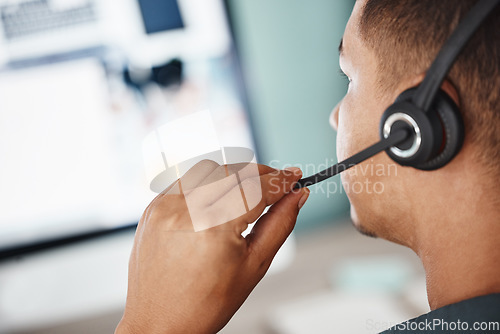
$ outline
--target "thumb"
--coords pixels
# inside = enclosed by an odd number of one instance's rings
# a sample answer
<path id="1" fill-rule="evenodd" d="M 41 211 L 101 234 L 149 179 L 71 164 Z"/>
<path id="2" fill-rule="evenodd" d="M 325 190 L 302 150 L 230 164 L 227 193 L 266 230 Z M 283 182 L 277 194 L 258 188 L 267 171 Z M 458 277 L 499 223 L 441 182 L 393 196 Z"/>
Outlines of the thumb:
<path id="1" fill-rule="evenodd" d="M 302 206 L 308 198 L 310 191 L 306 188 L 302 188 L 297 191 L 293 191 L 285 196 L 269 208 L 267 213 L 262 216 L 257 222 L 253 228 L 250 234 L 246 237 L 250 251 L 258 267 L 265 263 L 268 267 L 272 260 L 293 229 L 300 209 L 299 204 Z"/>

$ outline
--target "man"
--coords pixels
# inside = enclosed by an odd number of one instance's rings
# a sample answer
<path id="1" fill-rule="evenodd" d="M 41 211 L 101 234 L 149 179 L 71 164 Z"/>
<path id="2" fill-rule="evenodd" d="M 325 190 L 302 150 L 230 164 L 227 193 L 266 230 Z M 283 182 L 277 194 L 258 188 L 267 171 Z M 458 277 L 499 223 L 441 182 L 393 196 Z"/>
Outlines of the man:
<path id="1" fill-rule="evenodd" d="M 464 147 L 448 165 L 434 171 L 423 171 L 398 165 L 396 173 L 383 177 L 385 192 L 376 196 L 367 192 L 349 192 L 353 223 L 362 233 L 383 238 L 409 247 L 419 255 L 426 271 L 428 298 L 433 312 L 393 328 L 394 332 L 424 332 L 432 329 L 424 322 L 439 319 L 449 322 L 447 332 L 457 328 L 464 332 L 485 333 L 493 330 L 482 325 L 500 321 L 500 188 L 498 183 L 500 155 L 500 116 L 498 108 L 500 101 L 500 22 L 498 8 L 481 27 L 456 62 L 442 86 L 460 107 L 466 129 Z M 296 169 L 279 171 L 259 165 L 260 183 L 252 177 L 240 181 L 248 186 L 262 189 L 262 200 L 247 213 L 229 222 L 201 232 L 193 232 L 182 189 L 199 189 L 230 174 L 233 166 L 220 166 L 204 160 L 153 201 L 146 210 L 139 225 L 130 262 L 128 295 L 125 313 L 116 333 L 215 333 L 226 324 L 265 273 L 274 255 L 291 231 L 298 213 L 308 196 L 308 190 L 290 191 L 302 173 Z M 358 0 L 346 27 L 340 50 L 340 67 L 349 79 L 348 93 L 332 112 L 331 123 L 338 132 L 337 149 L 339 162 L 378 140 L 378 124 L 384 111 L 400 93 L 419 84 L 437 53 L 460 19 L 476 1 L 436 0 Z M 231 200 L 226 194 L 238 194 L 241 186 L 213 194 L 204 193 L 222 216 Z M 375 177 L 361 173 L 345 173 L 341 177 L 345 187 Z M 262 213 L 264 207 L 272 204 L 270 211 L 261 217 L 248 237 L 242 239 L 241 232 Z M 386 165 L 395 164 L 383 153 L 355 168 L 360 168 L 369 163 Z"/>

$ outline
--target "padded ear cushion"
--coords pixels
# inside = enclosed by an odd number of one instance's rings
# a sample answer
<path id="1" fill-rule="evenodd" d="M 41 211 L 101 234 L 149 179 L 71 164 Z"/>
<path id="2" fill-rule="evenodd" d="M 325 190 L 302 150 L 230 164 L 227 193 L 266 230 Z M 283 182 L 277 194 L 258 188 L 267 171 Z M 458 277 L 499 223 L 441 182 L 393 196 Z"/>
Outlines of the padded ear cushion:
<path id="1" fill-rule="evenodd" d="M 427 161 L 413 165 L 413 167 L 423 170 L 434 170 L 443 166 L 453 159 L 462 147 L 464 139 L 464 127 L 462 118 L 458 107 L 452 99 L 444 91 L 439 90 L 434 100 L 432 107 L 426 114 L 434 113 L 438 116 L 442 130 L 444 142 L 437 154 L 429 158 Z M 402 93 L 396 100 L 395 102 L 410 101 L 413 94 L 416 88 L 412 88 Z"/>
<path id="2" fill-rule="evenodd" d="M 435 170 L 445 165 L 453 159 L 457 155 L 463 144 L 465 133 L 463 121 L 458 107 L 448 94 L 441 90 L 437 94 L 432 107 L 438 114 L 443 127 L 444 135 L 444 146 L 440 152 L 435 157 L 424 163 L 416 166 L 416 168 L 424 170 Z"/>

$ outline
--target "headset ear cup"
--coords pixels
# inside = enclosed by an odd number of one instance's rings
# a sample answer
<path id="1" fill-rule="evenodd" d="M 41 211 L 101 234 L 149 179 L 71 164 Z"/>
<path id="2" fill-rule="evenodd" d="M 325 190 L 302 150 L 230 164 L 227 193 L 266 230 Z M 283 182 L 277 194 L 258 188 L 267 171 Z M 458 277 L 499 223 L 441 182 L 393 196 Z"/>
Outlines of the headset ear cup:
<path id="1" fill-rule="evenodd" d="M 435 124 L 439 123 L 439 119 L 435 116 L 430 117 L 409 101 L 397 101 L 388 108 L 383 114 L 380 125 L 380 137 L 384 138 L 400 128 L 409 128 L 411 136 L 402 143 L 394 146 L 386 150 L 390 158 L 401 165 L 414 167 L 427 161 L 433 157 L 437 152 L 442 141 L 442 133 L 440 124 L 437 132 Z"/>
<path id="2" fill-rule="evenodd" d="M 463 144 L 465 134 L 463 121 L 458 107 L 454 101 L 444 91 L 439 90 L 434 101 L 431 112 L 436 112 L 440 119 L 444 137 L 444 145 L 437 155 L 424 163 L 416 165 L 415 168 L 423 170 L 435 170 L 445 165 L 453 159 L 457 155 Z"/>
<path id="3" fill-rule="evenodd" d="M 463 143 L 464 137 L 464 129 L 463 122 L 458 107 L 450 97 L 442 90 L 438 91 L 431 109 L 425 112 L 413 104 L 411 100 L 416 88 L 412 88 L 399 95 L 395 102 L 384 113 L 382 117 L 380 131 L 381 137 L 383 137 L 383 131 L 385 126 L 391 124 L 389 121 L 390 117 L 395 114 L 408 116 L 415 122 L 420 134 L 420 146 L 417 151 L 406 156 L 400 156 L 398 152 L 393 152 L 393 148 L 386 150 L 387 154 L 396 162 L 402 165 L 409 166 L 423 170 L 433 170 L 441 167 L 453 159 L 460 149 Z M 414 131 L 412 141 L 418 134 Z M 415 125 L 413 127 L 415 131 Z"/>

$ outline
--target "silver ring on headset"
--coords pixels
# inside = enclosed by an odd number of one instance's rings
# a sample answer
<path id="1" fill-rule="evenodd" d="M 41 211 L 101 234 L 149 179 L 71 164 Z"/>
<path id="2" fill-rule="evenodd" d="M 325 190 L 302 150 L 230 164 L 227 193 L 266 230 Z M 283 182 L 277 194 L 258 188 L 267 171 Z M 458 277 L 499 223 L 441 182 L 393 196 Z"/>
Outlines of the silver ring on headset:
<path id="1" fill-rule="evenodd" d="M 395 113 L 389 116 L 385 122 L 383 129 L 383 134 L 384 138 L 388 138 L 390 134 L 392 126 L 395 122 L 400 121 L 404 122 L 413 128 L 414 136 L 413 144 L 409 149 L 403 150 L 395 146 L 391 147 L 390 149 L 392 153 L 401 158 L 408 158 L 412 156 L 417 152 L 421 145 L 422 135 L 419 127 L 415 120 L 407 114 L 398 112 L 400 113 Z"/>

